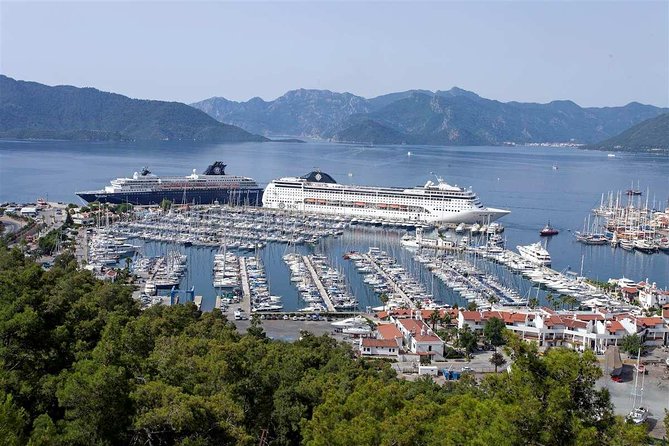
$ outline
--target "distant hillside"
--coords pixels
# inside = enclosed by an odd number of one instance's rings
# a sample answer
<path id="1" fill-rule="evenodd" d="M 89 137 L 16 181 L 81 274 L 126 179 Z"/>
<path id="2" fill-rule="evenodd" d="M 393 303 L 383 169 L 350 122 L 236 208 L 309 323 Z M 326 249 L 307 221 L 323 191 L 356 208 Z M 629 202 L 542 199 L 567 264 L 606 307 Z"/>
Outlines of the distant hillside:
<path id="1" fill-rule="evenodd" d="M 353 125 L 337 133 L 336 140 L 343 142 L 362 142 L 374 144 L 393 144 L 410 143 L 414 140 L 409 136 L 371 120 L 367 119 Z"/>
<path id="2" fill-rule="evenodd" d="M 519 143 L 542 142 L 569 142 L 592 143 L 615 135 L 642 121 L 656 116 L 669 110 L 647 105 L 632 103 L 622 107 L 584 108 L 570 101 L 556 101 L 546 104 L 511 102 L 505 103 L 483 98 L 472 92 L 456 88 L 445 91 L 410 90 L 367 99 L 347 93 L 338 93 L 325 90 L 299 90 L 291 91 L 273 101 L 267 101 L 257 98 L 244 102 L 235 102 L 220 98 L 212 98 L 191 105 L 206 112 L 216 119 L 234 124 L 253 132 L 268 135 L 272 134 L 303 136 L 340 141 L 367 143 L 384 141 L 389 144 L 406 142 L 442 145 L 494 145 L 509 141 Z"/>
<path id="3" fill-rule="evenodd" d="M 644 121 L 634 126 L 614 137 L 598 143 L 588 146 L 588 148 L 599 150 L 616 151 L 660 151 L 669 152 L 669 113 Z"/>
<path id="4" fill-rule="evenodd" d="M 221 123 L 202 112 L 182 103 L 131 99 L 121 95 L 99 91 L 93 88 L 80 88 L 69 86 L 49 86 L 33 82 L 18 81 L 0 74 L 0 137 L 50 139 L 89 140 L 190 140 L 214 142 L 230 142 L 263 141 L 267 139 L 234 126 Z"/>

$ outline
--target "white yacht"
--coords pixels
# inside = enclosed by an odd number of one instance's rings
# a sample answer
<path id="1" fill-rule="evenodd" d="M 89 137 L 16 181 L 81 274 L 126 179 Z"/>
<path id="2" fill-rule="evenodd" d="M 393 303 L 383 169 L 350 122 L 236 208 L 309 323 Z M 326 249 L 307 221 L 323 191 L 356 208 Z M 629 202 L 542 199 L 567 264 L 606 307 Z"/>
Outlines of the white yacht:
<path id="1" fill-rule="evenodd" d="M 429 181 L 424 185 L 411 188 L 359 186 L 338 184 L 331 176 L 324 172 L 314 171 L 301 177 L 285 177 L 271 181 L 264 191 L 262 200 L 265 207 L 297 211 L 343 215 L 371 220 L 440 223 L 488 223 L 510 213 L 506 210 L 484 207 L 479 199 L 472 190 L 450 185 L 438 178 L 436 183 Z"/>
<path id="2" fill-rule="evenodd" d="M 551 259 L 550 255 L 546 249 L 538 242 L 528 245 L 520 245 L 516 247 L 518 251 L 523 258 L 535 264 L 539 265 L 550 266 L 551 264 Z"/>

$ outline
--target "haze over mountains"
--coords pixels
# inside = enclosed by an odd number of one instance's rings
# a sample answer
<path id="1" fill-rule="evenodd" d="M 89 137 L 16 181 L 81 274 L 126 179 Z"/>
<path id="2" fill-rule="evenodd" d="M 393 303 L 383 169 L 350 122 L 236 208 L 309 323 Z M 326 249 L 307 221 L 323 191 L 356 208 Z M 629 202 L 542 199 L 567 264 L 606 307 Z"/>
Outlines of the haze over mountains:
<path id="1" fill-rule="evenodd" d="M 251 132 L 266 135 L 291 135 L 347 142 L 398 144 L 404 143 L 446 145 L 493 145 L 505 143 L 560 142 L 594 143 L 616 135 L 640 122 L 657 116 L 669 110 L 633 102 L 622 107 L 584 108 L 571 101 L 554 101 L 546 104 L 511 102 L 505 103 L 480 97 L 475 93 L 456 88 L 445 91 L 409 90 L 368 99 L 348 93 L 338 93 L 325 90 L 293 90 L 272 101 L 255 98 L 245 102 L 235 102 L 217 96 L 191 105 L 221 121 L 236 125 Z"/>
<path id="2" fill-rule="evenodd" d="M 664 151 L 669 152 L 669 112 L 642 122 L 609 139 L 587 146 L 591 149 L 615 151 Z"/>
<path id="3" fill-rule="evenodd" d="M 409 90 L 368 99 L 348 93 L 338 93 L 325 90 L 293 90 L 270 102 L 256 97 L 243 103 L 215 97 L 188 106 L 182 103 L 135 99 L 94 89 L 68 86 L 49 86 L 33 82 L 18 81 L 0 74 L 0 137 L 32 139 L 101 140 L 184 140 L 210 142 L 260 142 L 269 140 L 264 135 L 285 135 L 370 144 L 495 145 L 507 143 L 572 142 L 589 144 L 590 148 L 613 150 L 615 146 L 632 150 L 669 149 L 669 134 L 666 130 L 666 121 L 649 121 L 648 125 L 639 124 L 669 111 L 665 109 L 633 102 L 622 107 L 584 108 L 570 101 L 555 101 L 545 104 L 511 102 L 505 103 L 480 97 L 474 93 L 456 88 L 446 91 Z M 629 134 L 607 141 L 636 125 Z"/>
<path id="4" fill-rule="evenodd" d="M 220 123 L 206 114 L 182 103 L 132 99 L 118 94 L 103 92 L 93 88 L 80 88 L 69 86 L 49 86 L 33 82 L 19 81 L 0 74 L 0 137 L 28 139 L 109 140 L 189 140 L 219 142 L 266 141 L 264 137 L 252 134 L 235 126 Z"/>

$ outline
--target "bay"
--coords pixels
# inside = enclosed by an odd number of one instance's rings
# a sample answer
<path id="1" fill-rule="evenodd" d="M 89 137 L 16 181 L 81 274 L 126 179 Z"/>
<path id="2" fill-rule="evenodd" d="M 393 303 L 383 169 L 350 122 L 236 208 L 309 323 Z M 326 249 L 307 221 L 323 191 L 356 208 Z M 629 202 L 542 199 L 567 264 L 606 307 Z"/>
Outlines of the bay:
<path id="1" fill-rule="evenodd" d="M 547 242 L 553 261 L 556 270 L 580 270 L 583 261 L 583 274 L 600 280 L 624 276 L 636 280 L 650 279 L 663 287 L 669 286 L 669 256 L 665 254 L 650 255 L 602 246 L 584 246 L 574 241 L 573 232 L 581 229 L 588 212 L 599 204 L 601 194 L 611 190 L 625 190 L 638 183 L 649 203 L 659 209 L 665 209 L 669 195 L 669 159 L 666 155 L 618 153 L 611 159 L 606 153 L 565 148 L 531 147 L 499 147 L 363 146 L 319 142 L 283 143 L 206 144 L 187 142 L 90 143 L 57 141 L 15 141 L 1 140 L 0 145 L 0 201 L 30 202 L 42 197 L 52 201 L 80 202 L 74 191 L 100 188 L 116 177 L 127 176 L 147 165 L 156 175 L 187 175 L 195 168 L 201 173 L 214 159 L 228 163 L 227 173 L 253 177 L 263 186 L 276 177 L 304 174 L 316 168 L 331 174 L 338 182 L 365 185 L 407 186 L 421 185 L 438 174 L 451 184 L 472 187 L 485 205 L 512 210 L 511 214 L 501 219 L 509 248 L 538 241 L 538 232 L 548 220 L 562 232 Z M 328 253 L 334 263 L 345 269 L 345 264 L 339 265 L 340 254 L 347 250 L 380 243 L 377 237 L 347 235 L 335 241 L 327 240 L 314 248 Z M 280 264 L 283 247 L 273 247 L 262 255 L 277 259 Z M 282 273 L 276 272 L 274 283 L 290 295 L 290 284 L 278 278 Z M 360 289 L 362 304 L 375 304 L 375 300 Z M 352 279 L 351 287 L 356 288 L 360 284 Z M 454 296 L 445 301 L 458 301 Z"/>

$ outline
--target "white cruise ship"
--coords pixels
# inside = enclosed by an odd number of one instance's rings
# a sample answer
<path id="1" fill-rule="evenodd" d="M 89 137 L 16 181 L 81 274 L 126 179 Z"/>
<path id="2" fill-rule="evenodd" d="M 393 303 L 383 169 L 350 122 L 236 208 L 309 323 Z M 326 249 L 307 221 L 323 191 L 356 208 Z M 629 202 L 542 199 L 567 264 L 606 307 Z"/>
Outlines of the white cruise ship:
<path id="1" fill-rule="evenodd" d="M 509 213 L 505 210 L 484 207 L 473 191 L 448 184 L 439 178 L 437 183 L 429 181 L 424 185 L 411 188 L 359 186 L 338 184 L 330 175 L 319 171 L 314 171 L 301 177 L 286 177 L 270 181 L 263 194 L 263 207 L 318 213 L 343 215 L 360 218 L 387 221 L 443 223 L 489 223 Z"/>
<path id="2" fill-rule="evenodd" d="M 551 259 L 550 255 L 546 249 L 538 242 L 533 244 L 522 246 L 520 245 L 516 247 L 518 251 L 523 258 L 535 264 L 540 265 L 551 266 Z"/>

